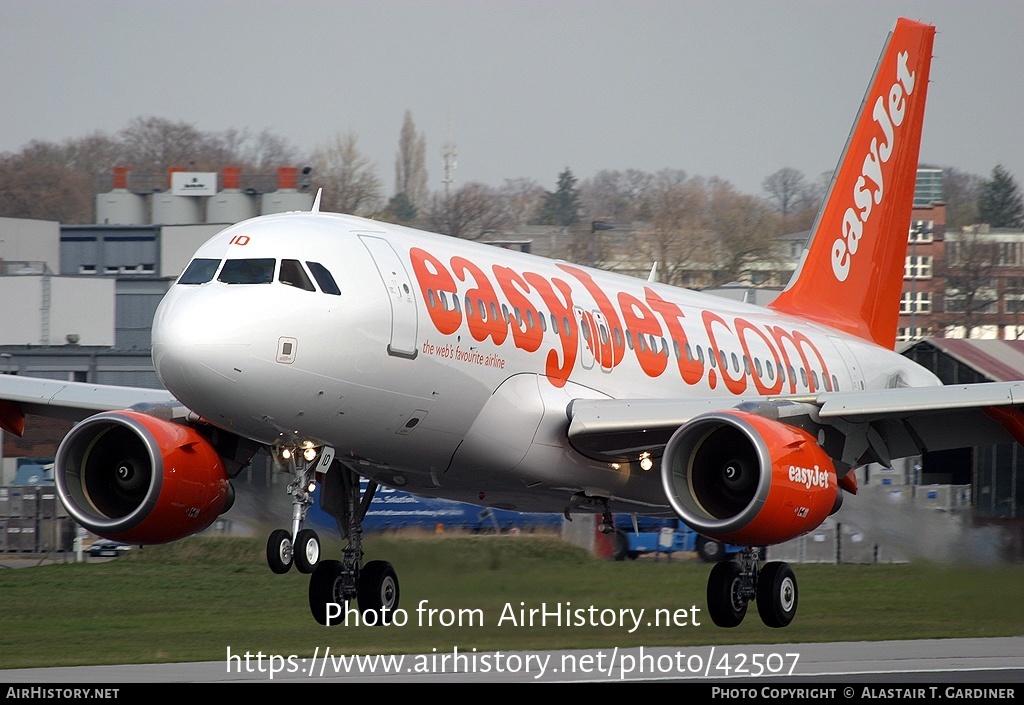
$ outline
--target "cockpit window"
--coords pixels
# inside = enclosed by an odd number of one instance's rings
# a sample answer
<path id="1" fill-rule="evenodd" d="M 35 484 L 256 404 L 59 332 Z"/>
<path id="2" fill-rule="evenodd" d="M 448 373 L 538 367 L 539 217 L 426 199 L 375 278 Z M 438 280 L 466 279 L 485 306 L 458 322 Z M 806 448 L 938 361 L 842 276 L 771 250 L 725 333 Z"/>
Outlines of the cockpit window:
<path id="1" fill-rule="evenodd" d="M 324 294 L 340 295 L 340 290 L 333 277 L 324 265 L 317 262 L 311 262 L 307 261 L 306 263 Z"/>
<path id="2" fill-rule="evenodd" d="M 308 291 L 315 291 L 315 288 L 298 260 L 294 260 L 284 259 L 282 263 L 278 279 L 281 283 Z"/>
<path id="3" fill-rule="evenodd" d="M 178 284 L 193 285 L 203 284 L 212 280 L 220 264 L 220 260 L 216 259 L 197 258 L 192 261 L 178 280 Z"/>
<path id="4" fill-rule="evenodd" d="M 276 260 L 271 258 L 265 259 L 245 259 L 227 260 L 218 277 L 218 281 L 229 284 L 255 284 L 272 283 L 274 274 Z"/>

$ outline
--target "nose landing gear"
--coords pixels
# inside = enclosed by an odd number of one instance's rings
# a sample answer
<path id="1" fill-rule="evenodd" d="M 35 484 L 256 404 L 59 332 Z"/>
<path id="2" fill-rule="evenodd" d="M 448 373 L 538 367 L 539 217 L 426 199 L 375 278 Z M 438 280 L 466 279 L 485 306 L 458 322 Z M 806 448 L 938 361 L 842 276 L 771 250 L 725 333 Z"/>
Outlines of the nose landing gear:
<path id="1" fill-rule="evenodd" d="M 267 562 L 272 571 L 279 574 L 287 573 L 293 563 L 301 573 L 312 573 L 319 563 L 321 551 L 318 535 L 312 529 L 301 529 L 309 508 L 313 503 L 313 493 L 315 489 L 315 468 L 322 465 L 329 466 L 333 459 L 334 451 L 327 446 L 320 450 L 318 463 L 316 450 L 310 446 L 303 449 L 282 448 L 276 457 L 290 470 L 293 478 L 287 489 L 292 498 L 292 532 L 280 529 L 271 532 L 267 544 Z"/>

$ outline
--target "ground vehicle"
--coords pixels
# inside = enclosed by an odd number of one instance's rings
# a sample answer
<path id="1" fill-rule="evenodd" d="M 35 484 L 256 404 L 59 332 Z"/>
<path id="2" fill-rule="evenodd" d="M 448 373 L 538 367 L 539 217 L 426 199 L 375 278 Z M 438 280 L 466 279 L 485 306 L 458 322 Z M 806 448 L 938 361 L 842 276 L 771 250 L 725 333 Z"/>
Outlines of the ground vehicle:
<path id="1" fill-rule="evenodd" d="M 92 557 L 117 557 L 126 553 L 132 549 L 130 545 L 107 539 L 97 539 L 87 550 L 88 555 Z"/>
<path id="2" fill-rule="evenodd" d="M 620 514 L 615 516 L 615 524 L 613 558 L 617 560 L 634 559 L 645 553 L 664 553 L 671 557 L 675 553 L 696 553 L 704 562 L 716 562 L 730 559 L 742 550 L 741 546 L 721 542 L 699 535 L 678 519 L 645 517 L 636 517 L 634 526 L 634 517 Z"/>

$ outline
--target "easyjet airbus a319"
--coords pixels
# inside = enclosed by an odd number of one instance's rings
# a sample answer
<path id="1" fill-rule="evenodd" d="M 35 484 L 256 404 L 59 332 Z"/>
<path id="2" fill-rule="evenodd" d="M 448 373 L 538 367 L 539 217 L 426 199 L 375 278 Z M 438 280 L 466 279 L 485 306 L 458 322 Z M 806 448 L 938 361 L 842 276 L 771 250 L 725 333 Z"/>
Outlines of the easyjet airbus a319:
<path id="1" fill-rule="evenodd" d="M 20 434 L 26 412 L 82 419 L 59 446 L 55 474 L 59 494 L 72 517 L 98 535 L 130 543 L 161 543 L 202 531 L 232 505 L 232 479 L 261 447 L 269 450 L 279 468 L 291 473 L 292 526 L 272 533 L 267 551 L 271 569 L 308 571 L 310 610 L 326 624 L 334 606 L 356 598 L 362 610 L 394 610 L 400 583 L 387 561 L 362 562 L 361 521 L 379 484 L 427 495 L 525 511 L 600 513 L 610 529 L 612 512 L 674 514 L 706 537 L 747 546 L 736 560 L 715 565 L 708 583 L 708 610 L 717 625 L 738 626 L 752 600 L 766 625 L 785 627 L 797 613 L 797 580 L 787 563 L 759 561 L 759 547 L 786 541 L 818 527 L 857 487 L 853 467 L 933 450 L 1024 438 L 1024 387 L 1014 383 L 942 388 L 934 375 L 893 351 L 934 33 L 932 26 L 899 19 L 884 49 L 803 259 L 788 287 L 768 309 L 375 221 L 317 211 L 259 217 L 228 228 L 203 245 L 158 309 L 153 328 L 153 360 L 167 392 L 0 377 L 0 425 Z M 303 524 L 318 482 L 320 502 L 349 541 L 339 560 L 320 560 L 320 540 Z"/>

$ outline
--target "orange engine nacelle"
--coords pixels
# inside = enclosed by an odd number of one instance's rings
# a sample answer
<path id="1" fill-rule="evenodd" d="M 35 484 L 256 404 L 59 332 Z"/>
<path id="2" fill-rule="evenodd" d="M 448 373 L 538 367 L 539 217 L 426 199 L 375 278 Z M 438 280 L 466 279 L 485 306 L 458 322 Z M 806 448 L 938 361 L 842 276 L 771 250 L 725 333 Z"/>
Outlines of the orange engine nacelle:
<path id="1" fill-rule="evenodd" d="M 662 463 L 662 480 L 668 498 L 677 515 L 695 531 L 715 539 L 743 545 L 760 546 L 784 542 L 816 528 L 833 512 L 841 498 L 833 462 L 812 436 L 804 430 L 743 411 L 731 410 L 698 416 L 677 430 L 667 444 Z"/>
<path id="2" fill-rule="evenodd" d="M 136 544 L 164 543 L 182 538 L 205 529 L 232 504 L 233 494 L 222 460 L 210 444 L 193 428 L 132 411 L 100 413 L 80 423 L 67 435 L 58 448 L 54 474 L 59 496 L 71 516 L 90 531 L 109 539 Z"/>

